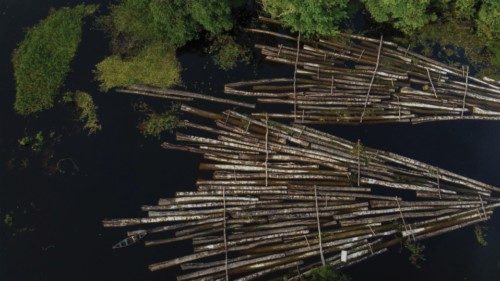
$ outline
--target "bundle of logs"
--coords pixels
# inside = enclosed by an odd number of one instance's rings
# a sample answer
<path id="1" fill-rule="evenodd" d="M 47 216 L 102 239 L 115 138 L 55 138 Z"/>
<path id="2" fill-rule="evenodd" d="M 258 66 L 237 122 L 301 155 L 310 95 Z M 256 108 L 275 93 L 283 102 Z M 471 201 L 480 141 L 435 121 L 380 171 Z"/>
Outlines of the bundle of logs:
<path id="1" fill-rule="evenodd" d="M 182 106 L 182 111 L 192 114 L 197 122 L 183 121 L 183 127 L 199 133 L 193 134 L 177 133 L 176 139 L 184 144 L 163 143 L 164 148 L 192 152 L 202 155 L 206 161 L 200 164 L 200 170 L 211 171 L 211 178 L 196 180 L 197 191 L 177 192 L 175 197 L 160 199 L 157 205 L 141 206 L 148 216 L 140 218 L 111 219 L 103 221 L 104 227 L 137 227 L 129 229 L 126 239 L 117 244 L 116 248 L 127 246 L 147 236 L 146 246 L 163 245 L 185 240 L 192 241 L 194 253 L 153 264 L 149 268 L 154 271 L 179 266 L 183 270 L 176 280 L 250 280 L 288 275 L 291 280 L 298 280 L 300 276 L 322 265 L 330 265 L 337 269 L 348 266 L 384 252 L 392 245 L 421 240 L 487 220 L 494 209 L 500 205 L 500 200 L 491 196 L 500 189 L 400 155 L 369 148 L 299 124 L 285 125 L 271 120 L 266 116 L 258 118 L 227 110 L 220 114 Z"/>
<path id="2" fill-rule="evenodd" d="M 297 123 L 358 123 L 407 122 L 418 123 L 432 121 L 464 119 L 500 120 L 500 82 L 487 78 L 479 79 L 469 75 L 468 67 L 457 68 L 420 55 L 392 42 L 355 35 L 342 33 L 336 38 L 328 40 L 320 39 L 316 41 L 302 40 L 299 33 L 297 37 L 267 30 L 255 29 L 247 29 L 251 32 L 266 34 L 279 39 L 276 45 L 255 44 L 267 61 L 294 66 L 293 76 L 289 77 L 248 81 L 226 84 L 225 93 L 257 98 L 259 103 L 286 105 L 286 109 L 268 114 L 269 117 L 291 120 Z M 254 115 L 262 117 L 266 113 L 257 113 Z"/>

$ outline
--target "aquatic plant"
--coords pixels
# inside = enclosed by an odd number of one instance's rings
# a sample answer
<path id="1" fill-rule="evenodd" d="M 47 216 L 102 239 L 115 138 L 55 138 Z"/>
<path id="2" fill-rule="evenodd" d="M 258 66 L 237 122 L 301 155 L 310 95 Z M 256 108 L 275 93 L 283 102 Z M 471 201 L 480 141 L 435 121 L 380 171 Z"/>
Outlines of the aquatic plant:
<path id="1" fill-rule="evenodd" d="M 308 273 L 303 275 L 304 279 L 302 280 L 311 281 L 347 281 L 351 280 L 346 274 L 336 271 L 333 267 L 329 265 L 325 265 L 314 269 L 312 270 Z"/>
<path id="2" fill-rule="evenodd" d="M 40 152 L 44 144 L 45 140 L 44 136 L 42 131 L 38 131 L 34 136 L 30 136 L 28 135 L 24 136 L 18 140 L 19 145 L 23 146 L 28 147 L 33 151 L 36 152 Z"/>
<path id="3" fill-rule="evenodd" d="M 5 214 L 4 219 L 4 224 L 8 227 L 12 227 L 13 225 L 13 219 L 12 215 L 8 214 Z"/>
<path id="4" fill-rule="evenodd" d="M 61 8 L 51 12 L 47 18 L 28 30 L 24 39 L 18 46 L 14 52 L 12 61 L 14 66 L 14 74 L 16 82 L 16 97 L 14 108 L 18 113 L 26 115 L 51 108 L 70 69 L 70 64 L 76 53 L 82 34 L 83 19 L 87 16 L 92 14 L 97 9 L 97 5 L 79 5 L 72 8 Z"/>
<path id="5" fill-rule="evenodd" d="M 101 125 L 98 119 L 96 111 L 97 107 L 95 106 L 93 101 L 92 96 L 87 93 L 80 91 L 74 92 L 68 92 L 64 94 L 63 100 L 66 102 L 72 102 L 78 107 L 79 111 L 79 120 L 85 123 L 84 127 L 88 132 L 89 134 L 93 134 L 102 129 Z"/>
<path id="6" fill-rule="evenodd" d="M 420 263 L 426 260 L 425 259 L 423 252 L 425 248 L 425 246 L 417 243 L 413 243 L 409 241 L 406 241 L 404 245 L 405 247 L 409 252 L 410 253 L 409 260 L 415 267 L 419 268 L 421 267 Z"/>
<path id="7" fill-rule="evenodd" d="M 125 58 L 115 55 L 108 57 L 96 65 L 96 79 L 100 82 L 100 86 L 103 91 L 107 91 L 113 87 L 124 86 L 135 84 L 146 84 L 161 87 L 168 87 L 180 83 L 180 67 L 174 52 L 167 50 L 159 44 L 155 44 L 145 48 L 137 56 L 130 58 Z"/>
<path id="8" fill-rule="evenodd" d="M 487 246 L 486 234 L 483 232 L 487 229 L 486 228 L 478 225 L 475 225 L 474 230 L 475 237 L 477 242 L 482 246 Z"/>
<path id="9" fill-rule="evenodd" d="M 179 124 L 179 120 L 178 116 L 179 112 L 177 108 L 173 106 L 173 108 L 163 113 L 152 113 L 148 114 L 147 119 L 142 122 L 139 127 L 141 131 L 145 136 L 149 136 L 160 137 L 161 134 L 165 132 L 172 132 L 176 128 L 177 128 Z"/>
<path id="10" fill-rule="evenodd" d="M 225 70 L 229 70 L 235 67 L 239 61 L 248 63 L 250 58 L 250 53 L 247 49 L 240 45 L 235 42 L 233 37 L 226 35 L 222 35 L 215 38 L 212 44 L 209 49 L 209 51 L 213 56 L 214 61 L 221 69 Z"/>

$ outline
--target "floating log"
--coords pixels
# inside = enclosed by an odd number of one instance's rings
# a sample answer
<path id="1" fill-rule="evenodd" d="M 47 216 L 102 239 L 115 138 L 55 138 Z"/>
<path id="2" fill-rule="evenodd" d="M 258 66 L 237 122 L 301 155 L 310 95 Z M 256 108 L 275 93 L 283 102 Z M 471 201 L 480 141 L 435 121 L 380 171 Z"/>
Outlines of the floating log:
<path id="1" fill-rule="evenodd" d="M 279 78 L 234 82 L 225 85 L 225 94 L 253 97 L 255 102 L 263 104 L 288 105 L 290 110 L 282 106 L 276 107 L 267 112 L 270 118 L 278 118 L 304 124 L 320 124 L 339 123 L 346 124 L 369 123 L 406 122 L 417 123 L 450 120 L 500 120 L 500 82 L 486 77 L 479 79 L 469 75 L 468 67 L 460 69 L 440 62 L 413 52 L 390 41 L 365 37 L 360 35 L 341 33 L 335 38 L 313 41 L 287 34 L 254 28 L 246 31 L 272 37 L 279 39 L 275 46 L 257 43 L 255 46 L 268 61 L 293 66 L 292 76 Z M 277 24 L 275 20 L 259 17 L 262 22 Z M 263 116 L 264 112 L 257 111 L 255 116 Z"/>
<path id="2" fill-rule="evenodd" d="M 406 240 L 418 241 L 487 220 L 495 208 L 500 206 L 500 199 L 491 196 L 500 189 L 403 156 L 371 148 L 298 124 L 286 125 L 272 120 L 269 116 L 253 117 L 229 110 L 217 114 L 182 105 L 181 111 L 209 120 L 201 125 L 188 120 L 183 122 L 191 125 L 180 130 L 196 130 L 189 134 L 177 132 L 177 144 L 164 143 L 162 147 L 200 154 L 204 159 L 199 169 L 213 171 L 212 178 L 197 180 L 197 191 L 178 192 L 174 198 L 161 198 L 157 205 L 142 206 L 148 217 L 103 220 L 104 227 L 127 227 L 129 237 L 117 246 L 124 247 L 146 236 L 148 246 L 163 245 L 186 240 L 192 240 L 193 253 L 152 264 L 149 268 L 153 271 L 179 266 L 183 269 L 177 280 L 203 279 L 208 280 L 252 280 L 278 274 L 287 274 L 294 280 L 299 280 L 299 272 L 306 272 L 325 263 L 338 269 L 369 259 Z M 341 251 L 347 251 L 347 260 L 341 261 Z"/>

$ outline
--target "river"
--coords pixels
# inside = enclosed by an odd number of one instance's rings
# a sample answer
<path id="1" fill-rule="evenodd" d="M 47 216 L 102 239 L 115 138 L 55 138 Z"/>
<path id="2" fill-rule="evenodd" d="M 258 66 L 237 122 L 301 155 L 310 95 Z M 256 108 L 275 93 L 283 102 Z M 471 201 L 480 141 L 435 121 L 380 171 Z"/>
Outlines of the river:
<path id="1" fill-rule="evenodd" d="M 112 250 L 111 246 L 123 237 L 123 231 L 103 229 L 100 222 L 104 218 L 140 216 L 139 207 L 143 204 L 153 204 L 158 198 L 172 196 L 176 190 L 193 190 L 196 177 L 203 177 L 197 171 L 199 156 L 160 149 L 160 140 L 144 138 L 136 128 L 138 114 L 132 109 L 132 103 L 144 100 L 158 107 L 169 107 L 167 102 L 115 93 L 100 93 L 92 73 L 94 65 L 108 55 L 108 44 L 101 31 L 86 28 L 79 51 L 65 86 L 68 90 L 83 90 L 91 93 L 96 103 L 103 130 L 92 136 L 77 131 L 78 121 L 68 120 L 71 114 L 62 108 L 40 114 L 35 118 L 26 118 L 15 114 L 12 107 L 14 99 L 14 82 L 10 60 L 13 49 L 22 40 L 25 28 L 33 25 L 46 16 L 50 7 L 72 5 L 75 1 L 61 0 L 0 0 L 0 84 L 2 92 L 0 96 L 0 215 L 2 219 L 8 214 L 13 217 L 13 227 L 0 222 L 0 280 L 95 280 L 174 280 L 175 270 L 151 273 L 147 269 L 148 264 L 191 251 L 189 243 L 172 246 L 148 248 L 138 245 L 117 251 Z M 500 122 L 455 121 L 417 125 L 395 124 L 352 126 L 325 126 L 319 128 L 354 141 L 361 138 L 364 145 L 397 153 L 494 185 L 500 184 Z M 424 241 L 426 261 L 419 270 L 409 263 L 407 254 L 396 247 L 387 253 L 344 270 L 354 281 L 393 280 L 497 280 L 500 273 L 500 216 L 497 212 L 488 223 L 488 247 L 482 247 L 476 241 L 471 227 Z M 183 88 L 205 94 L 222 96 L 223 83 L 233 81 L 291 74 L 292 69 L 262 62 L 258 57 L 249 65 L 240 65 L 233 70 L 226 72 L 219 70 L 197 44 L 191 44 L 177 52 L 182 68 Z M 32 155 L 19 147 L 18 141 L 25 133 L 40 130 L 46 132 L 55 131 L 62 139 L 45 153 Z M 54 161 L 71 157 L 78 169 L 65 167 L 66 174 L 52 173 L 43 167 L 44 159 L 51 156 Z M 20 155 L 28 160 L 27 168 L 12 167 L 19 159 Z"/>

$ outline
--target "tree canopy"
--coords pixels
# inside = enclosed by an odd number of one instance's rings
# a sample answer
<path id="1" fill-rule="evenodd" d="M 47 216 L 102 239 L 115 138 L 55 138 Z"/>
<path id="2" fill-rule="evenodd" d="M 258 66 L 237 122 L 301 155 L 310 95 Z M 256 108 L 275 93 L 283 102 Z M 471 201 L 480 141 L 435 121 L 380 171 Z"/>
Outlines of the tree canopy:
<path id="1" fill-rule="evenodd" d="M 346 19 L 347 15 L 347 10 L 348 0 L 262 0 L 263 9 L 267 12 L 274 18 L 278 19 L 285 25 L 296 31 L 304 33 L 306 35 L 335 35 L 338 31 L 338 27 L 342 20 Z"/>
<path id="2" fill-rule="evenodd" d="M 24 39 L 15 50 L 13 56 L 14 74 L 16 82 L 16 97 L 14 108 L 19 114 L 28 114 L 38 112 L 53 107 L 55 99 L 70 69 L 70 64 L 74 57 L 81 39 L 83 21 L 84 17 L 94 13 L 98 6 L 94 5 L 79 5 L 72 8 L 62 8 L 52 12 L 47 18 L 28 30 Z"/>
<path id="3" fill-rule="evenodd" d="M 161 42 L 166 45 L 175 48 L 183 45 L 187 42 L 195 38 L 200 30 L 206 30 L 212 33 L 219 33 L 232 28 L 231 10 L 229 4 L 229 0 L 195 0 L 191 1 L 177 0 L 122 0 L 116 5 L 112 5 L 110 16 L 105 18 L 106 26 L 116 44 L 125 44 L 128 49 L 140 47 L 155 42 Z"/>
<path id="4" fill-rule="evenodd" d="M 427 9 L 430 3 L 430 0 L 409 1 L 387 0 L 363 0 L 366 8 L 370 13 L 376 22 L 384 22 L 391 23 L 396 28 L 406 33 L 411 33 L 437 18 L 435 14 L 427 11 Z"/>

